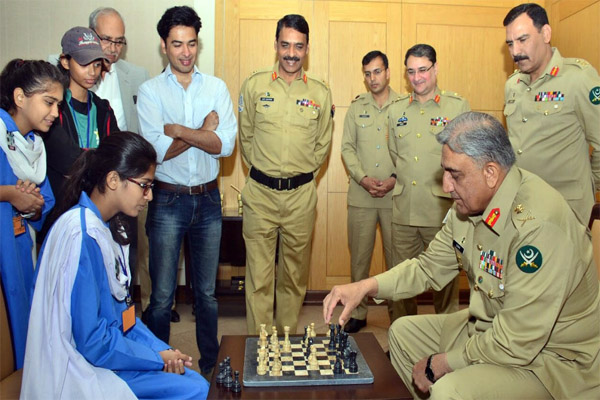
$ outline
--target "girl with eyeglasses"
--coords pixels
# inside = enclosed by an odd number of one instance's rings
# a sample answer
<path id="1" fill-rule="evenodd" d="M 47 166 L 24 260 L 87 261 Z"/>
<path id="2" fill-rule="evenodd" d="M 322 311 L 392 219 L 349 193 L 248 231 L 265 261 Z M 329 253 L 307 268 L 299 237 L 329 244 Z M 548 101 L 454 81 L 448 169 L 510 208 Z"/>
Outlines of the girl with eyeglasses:
<path id="1" fill-rule="evenodd" d="M 21 368 L 23 364 L 33 274 L 32 241 L 29 228 L 40 230 L 45 217 L 54 204 L 54 198 L 46 176 L 46 154 L 42 139 L 39 135 L 44 135 L 58 116 L 58 107 L 63 98 L 63 77 L 55 66 L 43 61 L 15 59 L 9 62 L 0 74 L 0 270 L 1 282 L 6 301 L 14 348 L 16 368 Z"/>
<path id="2" fill-rule="evenodd" d="M 208 384 L 200 374 L 186 368 L 192 366 L 192 359 L 155 337 L 143 323 L 136 318 L 130 294 L 131 273 L 128 263 L 128 240 L 124 233 L 121 216 L 135 217 L 152 199 L 152 189 L 156 163 L 156 153 L 152 145 L 139 135 L 129 132 L 118 132 L 104 139 L 97 148 L 86 151 L 75 162 L 65 183 L 63 198 L 57 207 L 60 217 L 50 229 L 41 251 L 35 284 L 27 343 L 21 396 L 25 398 L 102 398 L 111 399 L 148 398 L 198 399 L 207 398 Z"/>

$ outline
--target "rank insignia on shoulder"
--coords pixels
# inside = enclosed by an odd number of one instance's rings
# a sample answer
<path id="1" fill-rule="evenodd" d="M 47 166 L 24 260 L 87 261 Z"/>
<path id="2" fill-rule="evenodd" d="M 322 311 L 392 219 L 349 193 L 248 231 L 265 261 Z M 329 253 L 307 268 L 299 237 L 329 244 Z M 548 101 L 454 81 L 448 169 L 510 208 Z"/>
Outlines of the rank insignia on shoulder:
<path id="1" fill-rule="evenodd" d="M 438 117 L 436 118 L 431 118 L 430 125 L 433 126 L 446 126 L 449 121 L 450 123 L 450 119 L 446 117 Z"/>
<path id="2" fill-rule="evenodd" d="M 494 208 L 494 210 L 493 208 L 487 217 L 486 216 L 485 222 L 489 227 L 493 228 L 500 216 L 500 209 L 498 208 Z"/>
<path id="3" fill-rule="evenodd" d="M 600 86 L 599 86 L 592 88 L 590 91 L 589 98 L 591 103 L 595 105 L 600 105 Z"/>
<path id="4" fill-rule="evenodd" d="M 514 212 L 516 212 L 517 214 L 521 214 L 524 210 L 524 208 L 522 204 L 519 204 L 515 207 Z"/>
<path id="5" fill-rule="evenodd" d="M 516 262 L 517 266 L 522 272 L 529 273 L 533 273 L 537 271 L 542 267 L 543 259 L 541 252 L 535 247 L 530 245 L 525 245 L 520 248 L 517 252 L 516 257 Z"/>
<path id="6" fill-rule="evenodd" d="M 238 113 L 239 113 L 243 112 L 244 106 L 244 101 L 243 96 L 244 95 L 240 94 L 238 102 Z"/>
<path id="7" fill-rule="evenodd" d="M 493 250 L 488 251 L 490 252 L 481 251 L 480 258 L 480 269 L 497 278 L 502 279 L 503 275 L 503 260 L 499 258 Z"/>
<path id="8" fill-rule="evenodd" d="M 564 94 L 559 91 L 549 91 L 547 92 L 540 92 L 535 96 L 534 101 L 537 102 L 561 101 L 564 101 Z"/>

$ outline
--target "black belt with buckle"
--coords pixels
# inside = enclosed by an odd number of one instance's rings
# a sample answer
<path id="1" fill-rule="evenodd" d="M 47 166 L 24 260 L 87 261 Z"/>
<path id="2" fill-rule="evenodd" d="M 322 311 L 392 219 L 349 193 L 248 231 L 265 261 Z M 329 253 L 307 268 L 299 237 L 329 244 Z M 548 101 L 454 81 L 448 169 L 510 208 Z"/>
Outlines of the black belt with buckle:
<path id="1" fill-rule="evenodd" d="M 216 179 L 207 183 L 194 186 L 188 186 L 172 184 L 155 180 L 154 182 L 155 188 L 166 191 L 173 192 L 181 194 L 196 195 L 201 194 L 219 187 Z"/>
<path id="2" fill-rule="evenodd" d="M 305 173 L 301 174 L 288 178 L 279 178 L 271 177 L 265 174 L 254 167 L 252 167 L 250 171 L 250 177 L 256 181 L 272 189 L 279 190 L 292 190 L 297 188 L 313 180 L 313 173 Z"/>

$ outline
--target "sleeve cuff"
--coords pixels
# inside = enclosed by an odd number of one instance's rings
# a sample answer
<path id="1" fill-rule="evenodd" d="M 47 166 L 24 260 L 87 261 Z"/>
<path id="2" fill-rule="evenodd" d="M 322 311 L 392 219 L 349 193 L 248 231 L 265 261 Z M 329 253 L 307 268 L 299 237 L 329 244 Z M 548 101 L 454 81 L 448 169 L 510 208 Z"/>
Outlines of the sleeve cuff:
<path id="1" fill-rule="evenodd" d="M 378 291 L 376 297 L 378 299 L 391 299 L 395 291 L 395 283 L 396 281 L 392 271 L 392 269 L 381 274 L 379 274 L 374 277 L 378 284 Z"/>
<path id="2" fill-rule="evenodd" d="M 446 353 L 447 357 L 447 361 L 449 366 L 453 371 L 467 367 L 469 364 L 464 356 L 464 347 L 460 346 L 462 347 L 456 348 L 451 350 Z"/>

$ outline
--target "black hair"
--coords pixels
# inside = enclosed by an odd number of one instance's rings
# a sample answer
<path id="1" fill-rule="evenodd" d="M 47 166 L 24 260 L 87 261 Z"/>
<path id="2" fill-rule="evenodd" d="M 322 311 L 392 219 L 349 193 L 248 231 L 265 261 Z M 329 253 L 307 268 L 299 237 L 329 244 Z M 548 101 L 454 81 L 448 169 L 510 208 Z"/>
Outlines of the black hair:
<path id="1" fill-rule="evenodd" d="M 72 58 L 71 55 L 67 55 L 61 54 L 58 59 L 57 66 L 59 70 L 67 80 L 68 84 L 67 83 L 67 88 L 68 88 L 70 81 L 70 74 L 69 70 L 65 68 L 62 64 L 61 59 L 64 58 L 68 61 Z"/>
<path id="2" fill-rule="evenodd" d="M 194 27 L 197 36 L 202 25 L 201 20 L 195 11 L 191 8 L 187 6 L 177 6 L 167 9 L 157 24 L 157 30 L 160 37 L 166 42 L 166 41 L 171 29 L 176 26 Z"/>
<path id="3" fill-rule="evenodd" d="M 371 62 L 373 60 L 379 56 L 382 60 L 386 70 L 387 68 L 388 70 L 388 59 L 385 53 L 382 52 L 378 50 L 373 50 L 368 53 L 363 57 L 362 61 L 362 65 L 365 66 Z"/>
<path id="4" fill-rule="evenodd" d="M 68 87 L 68 82 L 60 72 L 57 67 L 48 62 L 40 60 L 33 60 L 13 59 L 5 66 L 0 75 L 0 107 L 10 113 L 16 111 L 16 105 L 14 101 L 14 89 L 21 88 L 27 97 L 47 91 L 52 83 L 59 83 L 63 88 Z"/>
<path id="5" fill-rule="evenodd" d="M 408 49 L 405 55 L 404 63 L 405 67 L 407 65 L 407 61 L 410 56 L 417 57 L 425 57 L 431 61 L 434 65 L 437 61 L 436 50 L 431 46 L 427 44 L 417 44 Z"/>
<path id="6" fill-rule="evenodd" d="M 309 42 L 309 26 L 303 15 L 293 14 L 286 15 L 278 21 L 276 31 L 276 41 L 278 41 L 279 36 L 280 32 L 284 27 L 293 29 L 301 33 L 306 35 L 306 39 L 307 45 Z"/>
<path id="7" fill-rule="evenodd" d="M 77 159 L 72 166 L 62 189 L 63 196 L 61 201 L 54 209 L 49 219 L 52 222 L 78 202 L 82 191 L 90 195 L 96 187 L 101 194 L 106 191 L 106 177 L 112 171 L 116 171 L 122 180 L 138 177 L 146 173 L 151 166 L 157 164 L 157 154 L 152 145 L 140 135 L 131 132 L 123 131 L 114 133 L 102 140 L 97 148 L 84 151 Z M 114 240 L 120 244 L 128 244 L 129 240 L 123 236 L 125 225 L 120 217 L 121 213 L 119 213 L 109 221 L 110 229 Z"/>
<path id="8" fill-rule="evenodd" d="M 520 5 L 519 5 L 510 10 L 503 21 L 503 26 L 506 26 L 510 24 L 517 18 L 522 14 L 525 13 L 532 19 L 534 25 L 539 31 L 544 25 L 549 24 L 548 16 L 544 8 L 537 4 L 533 3 L 525 3 Z"/>

